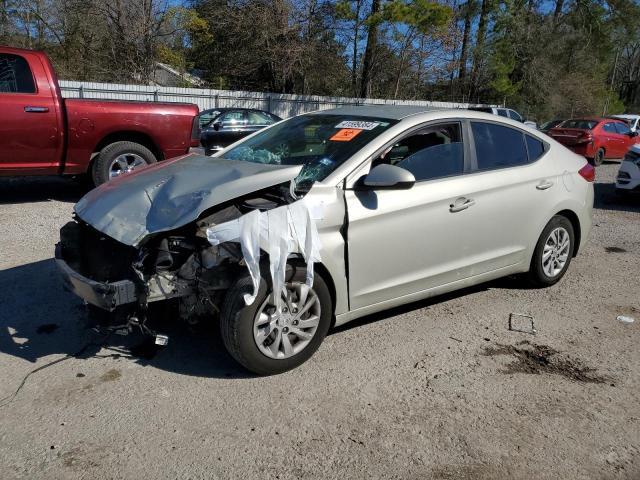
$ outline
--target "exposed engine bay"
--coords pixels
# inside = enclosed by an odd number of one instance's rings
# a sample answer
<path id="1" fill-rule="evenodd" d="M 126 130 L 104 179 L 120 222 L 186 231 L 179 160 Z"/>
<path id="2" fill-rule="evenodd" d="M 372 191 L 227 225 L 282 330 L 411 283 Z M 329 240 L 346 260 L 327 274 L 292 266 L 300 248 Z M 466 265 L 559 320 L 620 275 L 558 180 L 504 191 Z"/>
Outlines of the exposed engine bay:
<path id="1" fill-rule="evenodd" d="M 123 334 L 138 328 L 144 333 L 156 336 L 156 344 L 165 341 L 151 329 L 147 323 L 149 304 L 169 300 L 176 304 L 179 317 L 193 325 L 202 319 L 210 320 L 218 315 L 225 292 L 239 276 L 250 270 L 257 288 L 255 274 L 260 275 L 260 250 L 248 253 L 247 241 L 260 248 L 259 230 L 236 232 L 237 238 L 214 241 L 216 228 L 222 225 L 232 225 L 240 218 L 254 218 L 248 214 L 267 217 L 266 212 L 277 212 L 279 207 L 285 207 L 283 218 L 292 218 L 287 207 L 302 202 L 293 190 L 294 182 L 287 182 L 258 191 L 213 207 L 206 211 L 196 220 L 173 230 L 148 235 L 136 246 L 124 244 L 99 231 L 76 215 L 74 221 L 67 223 L 61 230 L 61 239 L 56 250 L 56 257 L 68 288 L 86 300 L 93 314 L 107 319 L 108 327 Z M 299 247 L 282 233 L 289 227 L 273 224 L 278 228 L 278 237 L 282 247 L 277 256 L 271 259 L 271 269 L 274 285 L 281 283 L 275 278 L 281 274 L 284 283 L 284 268 L 288 257 L 298 254 L 305 260 L 307 256 L 304 246 Z M 277 236 L 267 231 L 262 233 L 270 241 Z M 283 263 L 281 273 L 277 264 L 281 259 Z M 319 245 L 315 245 L 316 258 Z M 316 240 L 317 232 L 312 224 Z M 300 242 L 305 243 L 304 234 Z M 308 243 L 312 237 L 306 236 Z"/>

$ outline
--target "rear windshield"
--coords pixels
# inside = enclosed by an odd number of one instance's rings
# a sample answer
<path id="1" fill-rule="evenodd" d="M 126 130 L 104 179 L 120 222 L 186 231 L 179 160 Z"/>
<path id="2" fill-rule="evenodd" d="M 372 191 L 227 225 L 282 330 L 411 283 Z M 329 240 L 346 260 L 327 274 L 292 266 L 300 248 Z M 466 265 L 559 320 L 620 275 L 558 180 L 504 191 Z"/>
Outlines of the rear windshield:
<path id="1" fill-rule="evenodd" d="M 576 119 L 571 119 L 566 121 L 559 125 L 559 127 L 564 128 L 572 128 L 577 129 L 592 130 L 599 122 L 594 120 Z"/>
<path id="2" fill-rule="evenodd" d="M 314 114 L 294 117 L 264 130 L 239 144 L 224 154 L 224 158 L 259 163 L 278 165 L 302 165 L 303 169 L 295 181 L 299 189 L 308 189 L 316 181 L 322 181 L 339 166 L 372 140 L 398 121 L 371 117 L 355 117 L 342 115 Z"/>
<path id="3" fill-rule="evenodd" d="M 489 113 L 493 113 L 493 112 L 492 108 L 488 107 L 470 107 L 467 109 L 474 111 Z"/>

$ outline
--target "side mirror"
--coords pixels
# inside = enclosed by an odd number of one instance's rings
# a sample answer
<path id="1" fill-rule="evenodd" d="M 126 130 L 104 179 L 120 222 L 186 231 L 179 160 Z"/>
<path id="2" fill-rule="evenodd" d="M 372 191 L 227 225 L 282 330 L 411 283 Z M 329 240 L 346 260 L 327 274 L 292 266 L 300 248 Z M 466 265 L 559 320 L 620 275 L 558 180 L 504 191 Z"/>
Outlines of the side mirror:
<path id="1" fill-rule="evenodd" d="M 400 167 L 387 164 L 380 164 L 375 167 L 359 182 L 358 189 L 363 190 L 402 189 L 411 189 L 415 183 L 415 178 L 412 173 Z"/>
<path id="2" fill-rule="evenodd" d="M 218 121 L 215 121 L 212 125 L 214 130 L 218 131 L 219 130 L 220 130 L 222 123 Z"/>

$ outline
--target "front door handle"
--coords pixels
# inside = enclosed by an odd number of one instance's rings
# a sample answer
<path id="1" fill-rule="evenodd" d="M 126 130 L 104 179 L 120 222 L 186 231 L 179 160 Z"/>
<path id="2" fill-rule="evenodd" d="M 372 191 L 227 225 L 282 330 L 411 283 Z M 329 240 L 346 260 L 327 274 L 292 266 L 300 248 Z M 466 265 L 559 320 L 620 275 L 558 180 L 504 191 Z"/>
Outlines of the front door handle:
<path id="1" fill-rule="evenodd" d="M 553 182 L 551 181 L 545 180 L 541 182 L 535 187 L 539 190 L 545 190 L 553 186 Z"/>
<path id="2" fill-rule="evenodd" d="M 452 204 L 450 206 L 449 210 L 453 213 L 459 212 L 468 208 L 476 204 L 474 199 L 468 199 L 464 197 L 460 197 Z"/>
<path id="3" fill-rule="evenodd" d="M 45 113 L 49 112 L 49 108 L 48 107 L 38 106 L 25 106 L 23 110 L 27 113 Z"/>

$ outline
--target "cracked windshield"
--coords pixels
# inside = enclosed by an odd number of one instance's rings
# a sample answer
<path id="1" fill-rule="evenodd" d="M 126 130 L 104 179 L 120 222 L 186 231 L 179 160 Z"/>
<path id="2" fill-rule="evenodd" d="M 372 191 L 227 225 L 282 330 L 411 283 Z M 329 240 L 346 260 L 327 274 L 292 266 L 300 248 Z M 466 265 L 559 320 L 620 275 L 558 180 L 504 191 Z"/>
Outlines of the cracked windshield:
<path id="1" fill-rule="evenodd" d="M 227 152 L 224 157 L 228 159 L 278 165 L 303 165 L 303 169 L 296 180 L 297 189 L 308 190 L 315 181 L 321 181 L 357 151 L 396 122 L 388 119 L 368 117 L 352 117 L 341 115 L 327 115 L 315 114 L 294 117 L 262 132 Z"/>

